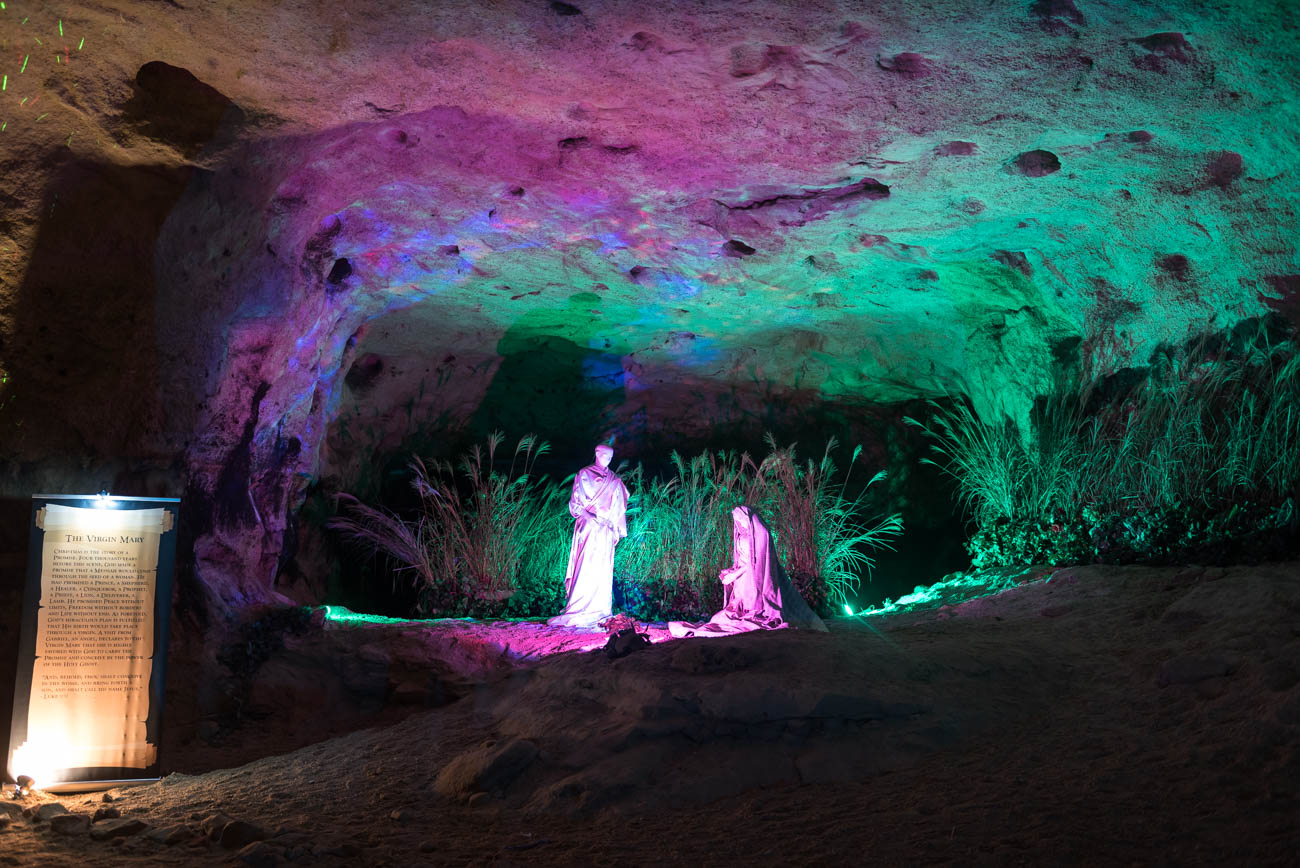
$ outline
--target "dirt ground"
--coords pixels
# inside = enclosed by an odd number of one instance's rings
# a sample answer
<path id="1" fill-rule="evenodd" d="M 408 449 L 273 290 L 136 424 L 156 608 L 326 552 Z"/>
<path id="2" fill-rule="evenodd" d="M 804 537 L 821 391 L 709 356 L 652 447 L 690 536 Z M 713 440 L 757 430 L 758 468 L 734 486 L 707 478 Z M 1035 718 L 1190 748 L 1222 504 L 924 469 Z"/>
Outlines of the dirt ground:
<path id="1" fill-rule="evenodd" d="M 267 754 L 246 765 L 199 774 L 171 773 L 155 784 L 111 792 L 5 802 L 10 816 L 0 833 L 0 865 L 408 865 L 1125 864 L 1294 864 L 1300 824 L 1300 564 L 1226 568 L 1087 567 L 1029 573 L 995 596 L 956 584 L 915 609 L 831 621 L 829 635 L 781 631 L 728 638 L 663 641 L 614 661 L 600 652 L 529 653 L 516 671 L 473 688 L 443 706 L 280 754 L 278 733 L 247 726 L 240 749 Z M 424 624 L 418 630 L 526 632 L 544 647 L 545 626 Z M 555 636 L 555 647 L 597 643 L 566 631 Z M 331 627 L 373 631 L 371 639 L 411 626 Z M 58 819 L 54 802 L 86 819 Z M 89 820 L 105 807 L 122 816 Z"/>

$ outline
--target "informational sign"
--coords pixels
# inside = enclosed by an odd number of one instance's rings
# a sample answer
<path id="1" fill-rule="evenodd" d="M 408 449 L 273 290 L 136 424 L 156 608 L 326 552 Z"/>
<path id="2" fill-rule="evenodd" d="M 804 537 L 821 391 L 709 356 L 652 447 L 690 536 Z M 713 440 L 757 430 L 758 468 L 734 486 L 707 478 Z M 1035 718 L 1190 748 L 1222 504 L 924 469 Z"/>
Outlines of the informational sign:
<path id="1" fill-rule="evenodd" d="M 105 495 L 35 495 L 32 503 L 28 565 L 8 763 L 11 780 L 25 774 L 46 791 L 69 790 L 157 777 L 172 579 L 174 568 L 178 499 L 122 498 Z"/>

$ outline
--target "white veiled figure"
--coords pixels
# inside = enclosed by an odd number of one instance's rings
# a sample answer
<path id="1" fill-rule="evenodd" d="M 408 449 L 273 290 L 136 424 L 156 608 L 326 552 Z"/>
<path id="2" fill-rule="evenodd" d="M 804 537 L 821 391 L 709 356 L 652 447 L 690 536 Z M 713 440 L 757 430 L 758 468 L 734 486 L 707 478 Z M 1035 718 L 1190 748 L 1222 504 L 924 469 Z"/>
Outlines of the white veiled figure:
<path id="1" fill-rule="evenodd" d="M 566 607 L 561 614 L 548 620 L 550 626 L 593 627 L 612 614 L 612 584 L 614 553 L 617 542 L 627 535 L 626 523 L 627 489 L 621 480 L 608 466 L 614 454 L 612 447 L 602 444 L 595 448 L 596 463 L 583 468 L 576 474 L 569 509 L 576 522 L 565 579 Z"/>
<path id="2" fill-rule="evenodd" d="M 775 553 L 770 531 L 753 509 L 743 505 L 733 509 L 733 565 L 719 574 L 724 587 L 724 607 L 706 623 L 669 622 L 669 630 L 673 636 L 681 638 L 696 636 L 721 636 L 756 630 L 793 628 L 826 631 L 825 623 L 814 613 L 794 587 Z"/>

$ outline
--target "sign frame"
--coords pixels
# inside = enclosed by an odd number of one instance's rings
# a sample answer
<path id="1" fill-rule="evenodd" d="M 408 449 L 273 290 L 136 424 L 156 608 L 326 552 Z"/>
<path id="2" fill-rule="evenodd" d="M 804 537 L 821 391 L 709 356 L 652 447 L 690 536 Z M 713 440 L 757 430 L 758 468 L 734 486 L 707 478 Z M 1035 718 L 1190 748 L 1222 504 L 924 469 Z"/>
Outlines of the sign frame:
<path id="1" fill-rule="evenodd" d="M 97 495 L 33 494 L 29 522 L 29 545 L 8 751 L 7 768 L 10 778 L 23 772 L 12 767 L 15 749 L 27 740 L 29 710 L 35 668 L 40 604 L 42 595 L 42 566 L 46 532 L 37 523 L 38 512 L 47 505 L 121 510 L 164 509 L 172 513 L 170 527 L 159 535 L 157 568 L 154 576 L 153 651 L 148 688 L 149 705 L 145 728 L 147 741 L 158 748 L 152 764 L 141 769 L 118 766 L 63 768 L 58 782 L 35 782 L 38 789 L 51 793 L 84 792 L 159 780 L 160 774 L 167 650 L 180 508 L 180 498 L 116 496 L 105 493 Z"/>

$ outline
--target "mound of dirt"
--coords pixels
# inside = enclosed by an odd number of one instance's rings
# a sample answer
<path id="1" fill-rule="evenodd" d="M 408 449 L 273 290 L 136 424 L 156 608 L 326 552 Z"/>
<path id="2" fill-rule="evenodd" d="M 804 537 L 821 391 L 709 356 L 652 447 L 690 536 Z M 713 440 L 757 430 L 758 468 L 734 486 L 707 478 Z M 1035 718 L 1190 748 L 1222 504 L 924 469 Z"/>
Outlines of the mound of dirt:
<path id="1" fill-rule="evenodd" d="M 576 864 L 632 859 L 648 863 L 792 864 L 873 858 L 889 863 L 1111 862 L 1288 864 L 1295 851 L 1300 770 L 1300 564 L 1223 569 L 1086 567 L 1028 573 L 999 594 L 965 599 L 973 583 L 955 583 L 912 610 L 832 621 L 828 635 L 780 631 L 714 639 L 664 641 L 613 661 L 601 653 L 570 651 L 524 665 L 442 707 L 233 769 L 198 775 L 170 774 L 159 783 L 112 793 L 114 812 L 103 813 L 99 795 L 5 803 L 4 851 L 20 864 L 66 860 L 86 865 L 229 864 L 233 854 L 254 865 Z"/>

